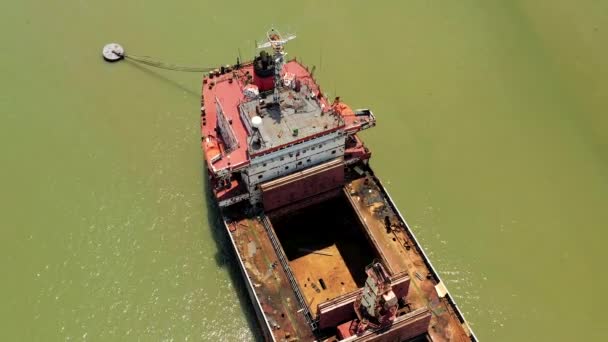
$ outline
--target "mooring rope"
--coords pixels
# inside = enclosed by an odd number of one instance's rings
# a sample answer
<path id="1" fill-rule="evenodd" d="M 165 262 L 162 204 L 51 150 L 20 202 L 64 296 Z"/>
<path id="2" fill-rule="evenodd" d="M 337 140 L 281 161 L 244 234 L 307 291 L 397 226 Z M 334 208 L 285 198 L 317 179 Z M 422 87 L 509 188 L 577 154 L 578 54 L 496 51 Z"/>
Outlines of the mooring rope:
<path id="1" fill-rule="evenodd" d="M 184 66 L 166 63 L 159 61 L 153 60 L 151 57 L 122 54 L 125 59 L 128 59 L 138 63 L 144 64 L 153 67 L 169 70 L 187 72 L 210 72 L 216 68 L 206 67 Z M 113 52 L 119 55 L 119 53 Z"/>

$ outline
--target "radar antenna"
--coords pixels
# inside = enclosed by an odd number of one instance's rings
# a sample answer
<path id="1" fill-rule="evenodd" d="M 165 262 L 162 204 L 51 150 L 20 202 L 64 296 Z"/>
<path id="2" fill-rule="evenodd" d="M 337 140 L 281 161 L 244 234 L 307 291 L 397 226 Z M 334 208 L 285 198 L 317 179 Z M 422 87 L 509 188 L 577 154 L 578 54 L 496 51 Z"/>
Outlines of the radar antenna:
<path id="1" fill-rule="evenodd" d="M 274 52 L 274 102 L 279 105 L 280 95 L 279 89 L 281 86 L 281 73 L 284 63 L 284 57 L 287 53 L 284 50 L 284 46 L 287 42 L 296 38 L 296 36 L 292 34 L 286 35 L 284 38 L 279 31 L 273 28 L 267 32 L 266 42 L 258 45 L 258 49 L 272 48 Z"/>

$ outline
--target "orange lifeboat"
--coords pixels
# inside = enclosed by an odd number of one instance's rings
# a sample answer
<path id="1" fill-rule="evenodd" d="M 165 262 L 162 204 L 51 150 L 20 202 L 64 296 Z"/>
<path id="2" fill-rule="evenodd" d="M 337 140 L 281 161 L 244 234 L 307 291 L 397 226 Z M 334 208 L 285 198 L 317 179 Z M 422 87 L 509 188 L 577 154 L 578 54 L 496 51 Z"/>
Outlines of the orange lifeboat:
<path id="1" fill-rule="evenodd" d="M 204 148 L 206 158 L 209 164 L 211 164 L 220 159 L 221 155 L 221 151 L 219 145 L 217 141 L 214 137 L 208 136 L 204 139 L 202 146 L 203 144 L 203 150 Z"/>
<path id="2" fill-rule="evenodd" d="M 331 107 L 333 110 L 342 116 L 354 116 L 355 114 L 353 110 L 347 105 L 345 103 L 341 102 L 339 97 L 336 97 Z"/>

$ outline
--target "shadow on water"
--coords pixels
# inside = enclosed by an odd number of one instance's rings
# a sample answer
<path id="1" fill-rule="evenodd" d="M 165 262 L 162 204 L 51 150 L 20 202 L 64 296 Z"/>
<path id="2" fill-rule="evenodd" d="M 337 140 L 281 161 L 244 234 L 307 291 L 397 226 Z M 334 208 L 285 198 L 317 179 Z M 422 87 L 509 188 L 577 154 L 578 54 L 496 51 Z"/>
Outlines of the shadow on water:
<path id="1" fill-rule="evenodd" d="M 200 99 L 201 95 L 199 92 L 192 90 L 181 84 L 163 75 L 148 67 L 143 66 L 136 62 L 128 59 L 125 59 L 124 61 L 135 68 L 152 77 L 160 81 L 168 84 L 179 89 L 184 92 L 191 96 L 196 97 L 194 98 Z"/>
<path id="2" fill-rule="evenodd" d="M 212 195 L 210 190 L 211 186 L 209 180 L 206 169 L 203 175 L 204 182 L 204 186 L 203 190 L 208 214 L 208 226 L 212 233 L 213 238 L 217 246 L 218 251 L 215 256 L 215 260 L 217 265 L 228 270 L 231 281 L 236 291 L 237 299 L 246 318 L 249 328 L 252 332 L 255 341 L 264 341 L 262 332 L 257 319 L 243 276 L 239 267 L 237 258 L 233 249 L 222 221 L 221 214 Z"/>

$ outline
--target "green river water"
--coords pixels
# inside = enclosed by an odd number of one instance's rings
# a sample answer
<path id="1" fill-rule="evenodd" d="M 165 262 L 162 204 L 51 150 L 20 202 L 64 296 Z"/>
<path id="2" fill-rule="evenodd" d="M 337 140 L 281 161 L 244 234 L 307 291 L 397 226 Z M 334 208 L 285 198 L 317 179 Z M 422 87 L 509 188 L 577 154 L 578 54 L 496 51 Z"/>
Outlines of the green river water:
<path id="1" fill-rule="evenodd" d="M 1 224 L 0 341 L 245 341 L 257 339 L 254 318 L 224 233 L 217 230 L 217 215 L 208 201 L 200 143 L 199 116 L 201 75 L 148 69 L 125 62 L 109 65 L 100 58 L 102 45 L 116 40 L 129 52 L 174 63 L 206 66 L 233 63 L 239 52 L 249 60 L 255 40 L 261 40 L 270 25 L 299 35 L 286 49 L 317 69 L 316 74 L 325 92 L 358 107 L 370 106 L 378 116 L 378 127 L 361 134 L 374 153 L 372 164 L 412 226 L 479 338 L 484 341 L 606 341 L 606 248 L 608 213 L 608 2 L 599 0 L 457 1 L 414 0 L 402 1 L 156 1 L 20 0 L 0 3 L 0 60 Z"/>

